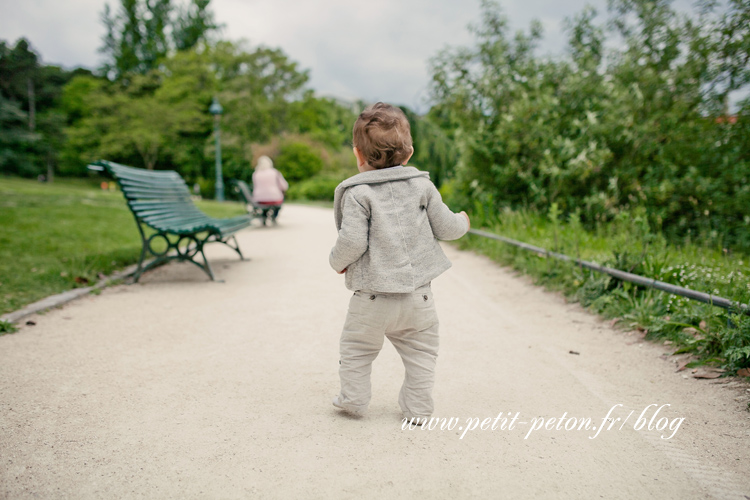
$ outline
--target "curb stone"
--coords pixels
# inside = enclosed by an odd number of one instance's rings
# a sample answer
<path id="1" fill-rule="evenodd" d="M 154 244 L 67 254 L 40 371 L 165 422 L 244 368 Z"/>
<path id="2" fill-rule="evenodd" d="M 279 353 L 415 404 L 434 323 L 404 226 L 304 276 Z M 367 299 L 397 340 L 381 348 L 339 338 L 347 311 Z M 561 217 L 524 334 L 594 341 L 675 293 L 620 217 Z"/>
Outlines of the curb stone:
<path id="1" fill-rule="evenodd" d="M 102 279 L 92 286 L 77 288 L 62 293 L 49 296 L 36 302 L 30 304 L 19 310 L 8 313 L 0 316 L 0 321 L 6 321 L 11 323 L 15 323 L 33 314 L 61 306 L 82 296 L 86 295 L 95 290 L 101 289 L 105 287 L 113 281 L 123 279 L 133 275 L 138 267 L 136 263 L 122 270 Z"/>

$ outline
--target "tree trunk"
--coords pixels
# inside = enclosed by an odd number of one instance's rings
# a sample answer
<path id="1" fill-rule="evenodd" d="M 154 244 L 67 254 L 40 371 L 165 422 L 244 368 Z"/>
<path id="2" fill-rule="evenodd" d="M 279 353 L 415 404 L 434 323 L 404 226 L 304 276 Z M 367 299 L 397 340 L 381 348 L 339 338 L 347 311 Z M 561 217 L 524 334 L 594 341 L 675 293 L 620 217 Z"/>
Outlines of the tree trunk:
<path id="1" fill-rule="evenodd" d="M 35 98 L 34 85 L 32 80 L 29 76 L 27 79 L 27 86 L 29 106 L 29 129 L 34 132 L 35 129 Z"/>
<path id="2" fill-rule="evenodd" d="M 53 154 L 49 153 L 47 155 L 47 176 L 46 181 L 51 184 L 54 180 L 54 165 L 52 155 Z"/>
<path id="3" fill-rule="evenodd" d="M 136 144 L 136 151 L 140 154 L 144 164 L 148 170 L 153 170 L 155 166 L 158 156 L 159 146 L 155 145 L 150 147 L 146 146 L 140 146 Z"/>

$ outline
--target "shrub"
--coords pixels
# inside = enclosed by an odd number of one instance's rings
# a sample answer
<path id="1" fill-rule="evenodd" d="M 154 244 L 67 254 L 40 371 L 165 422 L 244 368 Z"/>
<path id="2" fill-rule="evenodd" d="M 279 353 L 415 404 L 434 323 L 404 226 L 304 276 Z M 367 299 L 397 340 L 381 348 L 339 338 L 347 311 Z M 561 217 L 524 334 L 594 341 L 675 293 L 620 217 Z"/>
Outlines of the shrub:
<path id="1" fill-rule="evenodd" d="M 309 178 L 320 172 L 323 167 L 323 161 L 320 155 L 314 148 L 307 144 L 302 142 L 289 142 L 282 145 L 279 153 L 274 162 L 276 167 L 290 183 L 298 182 Z"/>
<path id="2" fill-rule="evenodd" d="M 338 177 L 319 175 L 306 180 L 291 186 L 287 194 L 288 199 L 301 199 L 308 200 L 331 201 L 333 200 L 335 188 L 341 182 L 342 178 Z"/>

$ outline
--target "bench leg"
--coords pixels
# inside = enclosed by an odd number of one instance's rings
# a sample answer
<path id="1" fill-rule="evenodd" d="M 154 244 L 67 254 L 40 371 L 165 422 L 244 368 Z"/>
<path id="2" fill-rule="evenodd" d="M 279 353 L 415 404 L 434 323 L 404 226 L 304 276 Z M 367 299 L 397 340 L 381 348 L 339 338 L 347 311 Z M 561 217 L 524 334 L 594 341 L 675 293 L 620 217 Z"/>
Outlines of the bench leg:
<path id="1" fill-rule="evenodd" d="M 146 266 L 144 269 L 143 263 L 149 250 L 149 241 L 146 237 L 140 221 L 136 216 L 136 222 L 142 242 L 142 248 L 136 271 L 135 272 L 133 277 L 134 279 L 134 283 L 138 282 L 141 276 L 150 266 Z"/>
<path id="2" fill-rule="evenodd" d="M 190 261 L 202 268 L 208 275 L 212 281 L 216 281 L 214 274 L 211 268 L 208 260 L 204 252 L 203 248 L 203 244 L 201 244 L 200 249 L 200 253 L 204 261 L 204 265 L 199 264 L 199 263 L 191 259 Z"/>
<path id="3" fill-rule="evenodd" d="M 147 242 L 143 241 L 143 245 L 140 256 L 134 276 L 133 274 L 134 283 L 137 283 L 140 277 L 144 271 L 143 264 L 144 259 L 146 254 L 146 243 Z"/>
<path id="4" fill-rule="evenodd" d="M 141 276 L 147 271 L 153 268 L 164 264 L 172 260 L 186 261 L 192 263 L 204 271 L 211 281 L 218 281 L 215 276 L 203 248 L 207 243 L 215 241 L 221 242 L 233 249 L 240 256 L 241 260 L 245 260 L 234 235 L 225 239 L 216 234 L 209 234 L 202 237 L 195 235 L 174 237 L 170 238 L 168 233 L 158 232 L 148 237 L 137 219 L 142 242 L 142 248 L 136 271 L 133 276 L 134 283 L 138 282 Z M 162 238 L 167 247 L 163 252 L 153 250 L 152 245 L 152 240 Z M 154 259 L 144 266 L 144 262 L 148 255 L 153 255 Z M 197 260 L 198 253 L 202 257 L 203 263 Z M 230 239 L 235 243 L 232 245 Z"/>
<path id="5" fill-rule="evenodd" d="M 225 244 L 234 250 L 239 254 L 241 260 L 245 260 L 245 259 L 239 247 L 239 245 L 236 239 L 236 235 L 235 237 L 233 234 L 232 239 L 234 242 L 234 246 L 228 244 L 230 243 L 226 242 L 225 243 Z"/>
<path id="6" fill-rule="evenodd" d="M 243 255 L 240 249 L 237 241 L 234 235 L 229 238 L 225 239 L 218 236 L 213 241 L 219 242 L 224 244 L 233 250 L 239 255 L 241 260 L 246 260 Z M 230 240 L 234 241 L 234 245 L 230 245 Z"/>

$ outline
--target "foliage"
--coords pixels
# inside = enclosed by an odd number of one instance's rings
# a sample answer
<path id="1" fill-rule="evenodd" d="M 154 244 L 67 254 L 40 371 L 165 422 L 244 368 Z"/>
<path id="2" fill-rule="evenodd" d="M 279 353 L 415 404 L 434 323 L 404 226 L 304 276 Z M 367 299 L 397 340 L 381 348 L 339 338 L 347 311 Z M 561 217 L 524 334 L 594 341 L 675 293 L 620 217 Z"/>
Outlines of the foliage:
<path id="1" fill-rule="evenodd" d="M 123 0 L 116 16 L 107 6 L 103 18 L 108 33 L 103 50 L 109 57 L 105 72 L 110 78 L 82 77 L 73 79 L 65 89 L 62 111 L 68 118 L 67 139 L 64 146 L 63 172 L 79 176 L 91 160 L 102 157 L 134 166 L 178 170 L 191 184 L 198 183 L 204 193 L 213 182 L 215 149 L 214 128 L 208 109 L 213 97 L 217 96 L 225 110 L 217 120 L 221 131 L 222 167 L 225 178 L 250 180 L 254 144 L 266 142 L 283 133 L 302 133 L 333 148 L 342 146 L 343 123 L 352 119 L 350 110 L 332 100 L 315 98 L 311 91 L 303 89 L 309 75 L 279 49 L 264 47 L 249 48 L 245 44 L 220 41 L 206 43 L 207 37 L 217 28 L 207 0 L 192 0 L 187 7 L 175 10 L 170 0 L 147 1 Z"/>
<path id="2" fill-rule="evenodd" d="M 136 166 L 177 170 L 191 183 L 201 178 L 214 179 L 214 141 L 212 120 L 208 108 L 214 95 L 218 95 L 225 110 L 221 120 L 222 157 L 224 174 L 228 178 L 249 179 L 253 143 L 266 140 L 284 130 L 291 102 L 307 79 L 306 73 L 297 71 L 297 64 L 289 60 L 280 50 L 260 47 L 247 52 L 242 46 L 220 41 L 214 46 L 182 51 L 164 60 L 158 68 L 144 75 L 132 74 L 126 82 L 113 82 L 93 77 L 77 77 L 65 89 L 63 108 L 71 120 L 65 152 L 65 171 L 71 173 L 82 172 L 88 162 L 99 157 Z"/>
<path id="3" fill-rule="evenodd" d="M 17 329 L 13 324 L 9 322 L 4 320 L 0 320 L 0 335 L 2 335 L 10 333 L 14 333 L 18 330 Z"/>
<path id="4" fill-rule="evenodd" d="M 222 147 L 226 146 L 225 154 L 230 160 L 246 166 L 252 161 L 252 144 L 266 141 L 288 129 L 287 118 L 292 102 L 300 97 L 308 80 L 307 70 L 300 70 L 297 63 L 289 59 L 282 50 L 260 47 L 247 51 L 242 45 L 220 42 L 205 56 L 217 79 L 219 98 L 225 110 L 222 120 Z"/>
<path id="5" fill-rule="evenodd" d="M 160 158 L 171 156 L 176 160 L 188 160 L 185 170 L 191 171 L 189 158 L 180 157 L 185 140 L 194 139 L 205 140 L 209 133 L 211 119 L 205 111 L 211 96 L 211 82 L 207 70 L 200 74 L 201 67 L 177 59 L 166 65 L 163 71 L 170 72 L 168 76 L 156 71 L 144 76 L 134 74 L 127 87 L 90 77 L 76 77 L 65 90 L 64 104 L 69 115 L 82 116 L 68 130 L 68 141 L 66 148 L 67 170 L 82 169 L 91 160 L 102 157 L 152 169 Z M 138 161 L 134 161 L 136 152 Z"/>
<path id="6" fill-rule="evenodd" d="M 0 94 L 0 130 L 3 130 L 0 134 L 0 171 L 11 172 L 27 176 L 37 173 L 28 155 L 22 154 L 27 150 L 38 140 L 38 135 L 28 130 L 26 119 L 26 115 L 17 105 Z"/>
<path id="7" fill-rule="evenodd" d="M 15 178 L 0 178 L 0 217 L 3 221 L 3 229 L 0 233 L 0 314 L 15 310 L 44 297 L 97 281 L 100 274 L 107 274 L 136 262 L 140 253 L 140 239 L 132 216 L 121 193 L 116 191 L 104 191 L 97 187 L 103 178 L 97 177 L 92 180 L 76 179 L 59 179 L 53 184 Z M 212 216 L 227 217 L 244 213 L 243 205 L 231 203 L 198 202 L 199 208 Z"/>
<path id="8" fill-rule="evenodd" d="M 511 35 L 507 20 L 495 3 L 484 1 L 481 23 L 473 29 L 476 39 L 474 47 L 447 49 L 432 60 L 434 106 L 430 114 L 455 141 L 459 159 L 453 189 L 469 210 L 477 199 L 493 209 L 529 207 L 544 212 L 555 202 L 565 215 L 580 209 L 581 221 L 589 228 L 638 207 L 644 207 L 652 230 L 662 230 L 674 241 L 697 238 L 714 245 L 750 250 L 750 220 L 745 211 L 750 201 L 750 156 L 750 99 L 739 103 L 736 117 L 726 117 L 728 98 L 749 86 L 747 64 L 750 51 L 750 5 L 742 0 L 730 1 L 721 13 L 718 4 L 705 2 L 697 17 L 679 16 L 666 0 L 615 0 L 611 2 L 612 22 L 607 26 L 598 24 L 595 10 L 588 8 L 568 22 L 568 57 L 555 59 L 536 56 L 536 47 L 543 34 L 537 21 L 527 30 Z"/>
<path id="9" fill-rule="evenodd" d="M 412 135 L 414 154 L 408 163 L 430 173 L 431 179 L 436 186 L 441 187 L 443 183 L 453 172 L 457 157 L 453 142 L 446 132 L 429 116 L 420 116 L 407 108 L 401 107 L 409 120 Z"/>
<path id="10" fill-rule="evenodd" d="M 333 201 L 335 188 L 345 179 L 340 176 L 333 176 L 329 174 L 321 174 L 291 185 L 286 197 L 291 200 Z"/>
<path id="11" fill-rule="evenodd" d="M 306 90 L 302 99 L 291 101 L 287 115 L 285 128 L 290 132 L 309 135 L 312 139 L 331 148 L 338 148 L 351 145 L 351 130 L 357 115 L 350 106 L 339 103 L 332 99 L 323 97 L 315 98 L 313 90 Z"/>
<path id="12" fill-rule="evenodd" d="M 42 65 L 38 55 L 26 39 L 20 38 L 13 47 L 0 40 L 0 172 L 9 173 L 30 177 L 45 174 L 51 181 L 64 140 L 63 132 L 66 117 L 60 112 L 60 97 L 64 86 L 73 75 L 91 73 L 84 70 L 69 72 L 58 67 Z"/>
<path id="13" fill-rule="evenodd" d="M 171 0 L 121 0 L 119 8 L 115 14 L 107 2 L 101 17 L 106 30 L 103 40 L 103 46 L 98 50 L 108 58 L 101 69 L 103 74 L 114 80 L 128 78 L 133 74 L 144 75 L 157 68 L 158 64 L 173 50 L 188 50 L 197 46 L 220 27 L 214 22 L 213 13 L 208 8 L 210 0 L 191 0 L 187 6 L 175 10 Z"/>
<path id="14" fill-rule="evenodd" d="M 275 159 L 275 166 L 284 176 L 290 184 L 310 178 L 321 170 L 323 166 L 323 162 L 319 154 L 309 145 L 303 142 L 288 142 L 282 144 L 279 155 Z"/>

